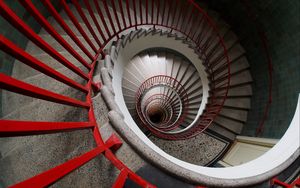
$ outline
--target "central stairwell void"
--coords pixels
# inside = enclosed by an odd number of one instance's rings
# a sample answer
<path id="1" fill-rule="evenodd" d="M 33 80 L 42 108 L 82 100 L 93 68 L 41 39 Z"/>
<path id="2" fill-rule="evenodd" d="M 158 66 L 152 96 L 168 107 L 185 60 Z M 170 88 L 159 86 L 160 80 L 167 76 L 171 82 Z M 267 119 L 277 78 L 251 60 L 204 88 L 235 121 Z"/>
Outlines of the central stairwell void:
<path id="1" fill-rule="evenodd" d="M 0 0 L 1 23 L 7 27 L 2 29 L 0 37 L 1 63 L 11 70 L 0 72 L 1 104 L 0 137 L 0 187 L 130 187 L 134 184 L 143 187 L 191 187 L 196 186 L 219 187 L 240 187 L 261 185 L 269 185 L 268 181 L 289 167 L 299 156 L 299 104 L 294 118 L 282 139 L 268 152 L 260 157 L 242 165 L 227 168 L 211 167 L 225 155 L 242 131 L 246 123 L 251 104 L 253 77 L 250 72 L 250 65 L 245 50 L 237 36 L 217 12 L 208 9 L 206 5 L 192 0 L 114 0 L 110 1 L 104 0 L 62 0 L 55 2 L 48 0 L 35 1 L 31 0 L 8 1 Z M 158 178 L 162 174 L 168 185 Z M 150 177 L 142 173 L 144 168 Z"/>

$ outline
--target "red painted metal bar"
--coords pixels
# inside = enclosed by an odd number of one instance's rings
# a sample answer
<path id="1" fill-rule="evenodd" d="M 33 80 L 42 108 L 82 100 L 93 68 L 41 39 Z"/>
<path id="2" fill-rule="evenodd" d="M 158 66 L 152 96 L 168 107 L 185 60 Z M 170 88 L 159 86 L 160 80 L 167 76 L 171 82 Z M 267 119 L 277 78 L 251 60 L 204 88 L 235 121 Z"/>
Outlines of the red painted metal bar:
<path id="1" fill-rule="evenodd" d="M 151 23 L 153 26 L 154 22 L 154 0 L 152 0 L 151 3 Z"/>
<path id="2" fill-rule="evenodd" d="M 157 3 L 157 11 L 156 24 L 155 22 L 156 25 L 160 23 L 157 22 L 159 22 L 159 18 L 160 8 L 160 0 L 157 0 L 156 5 Z"/>
<path id="3" fill-rule="evenodd" d="M 204 47 L 204 43 L 203 45 L 202 42 L 209 39 L 209 34 L 212 32 L 210 32 L 212 29 L 208 23 L 207 22 L 203 22 L 206 23 L 205 27 L 203 27 L 203 31 L 205 32 L 202 32 L 203 36 L 202 34 L 200 38 L 199 36 L 198 42 L 199 46 L 198 48 L 202 50 L 205 46 Z"/>
<path id="4" fill-rule="evenodd" d="M 161 21 L 161 25 L 163 25 L 164 21 L 165 12 L 166 10 L 167 0 L 164 0 L 164 3 L 162 11 L 163 10 Z"/>
<path id="5" fill-rule="evenodd" d="M 87 88 L 86 88 L 73 80 L 67 77 L 48 66 L 44 64 L 24 51 L 13 43 L 4 37 L 5 36 L 0 35 L 0 49 L 14 57 L 22 62 L 27 65 L 57 80 L 66 84 L 83 92 L 87 92 Z"/>
<path id="6" fill-rule="evenodd" d="M 78 30 L 80 33 L 90 46 L 94 46 L 91 48 L 95 49 L 94 48 L 96 49 L 95 45 L 92 42 L 89 38 L 89 37 L 84 30 L 72 12 L 65 1 L 63 0 L 61 1 L 60 2 L 66 13 L 74 25 Z"/>
<path id="7" fill-rule="evenodd" d="M 177 8 L 178 8 L 179 0 L 175 0 L 174 5 L 173 18 L 171 22 L 171 25 L 170 25 L 173 31 L 174 25 L 173 27 L 176 18 Z"/>
<path id="8" fill-rule="evenodd" d="M 0 88 L 13 92 L 21 94 L 28 96 L 45 100 L 57 103 L 74 106 L 77 107 L 89 108 L 90 107 L 88 103 L 84 102 L 68 97 L 49 91 L 26 83 L 15 79 L 11 77 L 4 74 L 0 73 Z"/>
<path id="9" fill-rule="evenodd" d="M 182 17 L 183 20 L 182 14 L 184 10 L 184 9 L 186 6 L 185 4 L 184 6 L 184 1 L 181 1 L 181 5 L 180 3 L 181 7 L 178 15 L 177 22 L 175 28 L 178 28 L 179 23 Z"/>
<path id="10" fill-rule="evenodd" d="M 50 185 L 57 181 L 71 172 L 85 164 L 111 147 L 116 143 L 111 142 L 110 144 L 103 145 L 96 148 L 78 157 L 76 157 L 60 165 L 35 176 L 29 179 L 17 184 L 13 186 L 10 187 L 12 188 L 22 188 L 27 187 L 36 188 L 45 187 Z"/>
<path id="11" fill-rule="evenodd" d="M 0 136 L 10 136 L 29 135 L 45 133 L 50 133 L 66 131 L 82 129 L 92 128 L 96 125 L 89 122 L 46 122 L 28 121 L 24 121 L 4 120 L 0 120 Z"/>
<path id="12" fill-rule="evenodd" d="M 126 24 L 124 12 L 122 4 L 123 0 L 119 0 L 118 4 L 119 2 L 119 6 L 121 13 L 121 15 L 123 23 L 124 28 L 127 28 L 127 24 Z"/>
<path id="13" fill-rule="evenodd" d="M 211 47 L 209 46 L 213 46 L 214 42 L 214 38 L 216 34 L 217 33 L 213 33 L 213 30 L 209 38 L 205 43 L 201 49 L 207 53 L 208 51 L 207 50 Z"/>
<path id="14" fill-rule="evenodd" d="M 123 171 L 122 169 L 117 179 L 112 187 L 113 188 L 120 188 L 124 186 L 126 180 L 128 175 L 128 171 L 124 169 Z"/>
<path id="15" fill-rule="evenodd" d="M 202 29 L 197 36 L 195 40 L 196 41 L 196 45 L 197 43 L 199 48 L 199 45 L 200 47 L 199 42 L 202 38 L 203 34 L 205 33 L 204 30 L 205 32 L 205 27 L 203 25 L 208 23 L 206 22 L 205 21 L 205 17 L 203 14 L 200 19 L 198 24 L 196 25 L 200 25 L 198 26 L 202 28 Z M 192 37 L 193 41 L 195 37 L 198 32 L 197 30 L 196 30 L 193 35 Z"/>
<path id="16" fill-rule="evenodd" d="M 121 29 L 120 20 L 119 19 L 116 8 L 115 4 L 115 0 L 112 0 L 111 3 L 112 3 L 112 7 L 115 18 L 117 22 L 118 30 L 119 32 Z M 119 38 L 119 35 L 116 36 Z"/>
<path id="17" fill-rule="evenodd" d="M 186 9 L 185 8 L 186 12 L 183 18 L 183 22 L 181 23 L 183 23 L 181 29 L 184 34 L 187 35 L 187 31 L 189 26 L 193 27 L 192 26 L 191 22 L 192 18 L 192 15 L 194 15 L 194 10 L 195 10 L 193 6 L 192 6 L 188 3 L 187 2 Z"/>
<path id="18" fill-rule="evenodd" d="M 300 187 L 300 177 L 296 178 L 292 183 L 286 183 L 281 181 L 276 178 L 271 179 L 270 182 L 272 188 L 274 185 L 278 185 L 284 188 L 293 188 Z"/>
<path id="19" fill-rule="evenodd" d="M 132 0 L 133 4 L 133 9 L 134 13 L 135 25 L 134 23 L 135 27 L 136 31 L 137 29 L 137 24 L 138 24 L 137 20 L 137 16 L 136 5 L 136 1 L 134 0 Z"/>
<path id="20" fill-rule="evenodd" d="M 99 39 L 91 25 L 88 20 L 82 9 L 80 4 L 79 4 L 77 0 L 72 0 L 73 3 L 76 9 L 83 21 L 87 27 L 89 31 L 92 35 L 95 40 L 99 46 L 100 48 L 102 45 Z"/>
<path id="21" fill-rule="evenodd" d="M 150 23 L 148 21 L 148 1 L 150 0 L 146 0 L 146 8 L 145 6 L 146 10 L 146 24 Z"/>
<path id="22" fill-rule="evenodd" d="M 192 27 L 192 24 L 187 35 L 187 38 L 186 39 L 190 38 L 193 42 L 194 33 L 192 37 L 193 29 L 194 29 L 196 28 Z M 193 17 L 195 16 L 193 14 L 192 22 L 196 22 L 199 17 L 199 13 L 197 11 L 197 16 Z M 201 26 L 197 23 L 195 24 L 200 26 L 199 27 Z M 202 15 L 200 19 L 204 18 L 202 17 Z M 196 41 L 195 43 L 197 44 Z"/>
<path id="23" fill-rule="evenodd" d="M 139 0 L 139 6 L 140 20 L 140 24 L 141 24 L 145 23 L 143 21 L 143 13 L 142 9 L 143 11 L 142 6 L 142 0 Z"/>
<path id="24" fill-rule="evenodd" d="M 54 58 L 63 65 L 67 67 L 77 74 L 83 78 L 87 80 L 88 79 L 86 74 L 70 62 L 59 53 L 46 42 L 38 35 L 22 20 L 2 1 L 0 1 L 0 13 L 5 19 L 22 33 L 33 42 L 42 49 Z"/>
<path id="25" fill-rule="evenodd" d="M 133 172 L 120 161 L 110 150 L 107 150 L 105 153 L 105 157 L 111 161 L 114 166 L 120 170 L 124 170 L 125 169 L 128 173 L 128 178 L 135 182 L 137 184 L 143 187 L 148 188 L 153 188 L 157 187 L 147 182 L 139 176 L 137 175 Z"/>
<path id="26" fill-rule="evenodd" d="M 168 25 L 171 14 L 171 9 L 172 5 L 171 1 L 172 2 L 171 0 L 165 0 L 168 1 L 168 6 L 169 8 L 168 9 L 167 20 L 165 25 L 168 26 L 170 25 Z"/>
<path id="27" fill-rule="evenodd" d="M 129 0 L 126 0 L 126 8 L 129 21 L 129 27 L 132 27 L 132 25 L 133 27 L 130 13 Z"/>
<path id="28" fill-rule="evenodd" d="M 44 5 L 55 19 L 60 25 L 64 30 L 72 39 L 80 48 L 92 61 L 94 57 L 87 49 L 82 43 L 79 39 L 70 28 L 63 19 L 53 6 L 50 1 L 51 0 L 42 0 L 42 2 Z M 85 39 L 90 46 L 93 50 L 96 54 L 97 53 L 97 49 L 96 48 L 88 37 Z"/>
<path id="29" fill-rule="evenodd" d="M 95 60 L 92 64 L 91 71 L 90 69 L 89 75 L 88 73 L 90 79 L 88 83 L 87 82 L 87 87 L 90 88 L 90 89 L 86 97 L 86 100 L 87 102 L 90 106 L 88 113 L 89 121 L 93 123 L 97 124 L 94 111 L 92 97 L 92 91 L 91 89 L 92 85 L 92 81 L 95 67 L 98 62 L 99 61 Z M 100 146 L 104 143 L 102 139 L 98 129 L 96 125 L 93 131 L 93 134 L 96 142 L 98 146 Z M 97 54 L 95 58 L 97 60 L 100 54 Z"/>
<path id="30" fill-rule="evenodd" d="M 78 52 L 76 52 L 72 46 L 59 34 L 36 8 L 31 1 L 32 0 L 19 0 L 19 1 L 25 8 L 28 12 L 30 12 L 33 17 L 40 23 L 42 27 L 44 27 L 46 31 L 50 34 L 69 52 L 80 62 L 88 69 L 90 69 L 90 65 L 80 56 Z"/>
<path id="31" fill-rule="evenodd" d="M 90 4 L 88 0 L 85 0 L 83 1 L 89 13 L 89 14 L 93 21 L 96 26 L 97 29 L 103 40 L 104 42 L 106 39 L 102 30 L 95 16 Z"/>
<path id="32" fill-rule="evenodd" d="M 103 14 L 99 5 L 98 0 L 96 0 L 92 1 L 94 2 L 96 9 L 97 12 L 100 17 L 100 18 L 105 29 L 106 33 L 107 34 L 109 38 L 111 38 L 111 34 L 108 28 L 108 26 L 105 19 Z M 107 38 L 106 40 L 108 40 Z"/>
<path id="33" fill-rule="evenodd" d="M 274 185 L 278 185 L 284 188 L 292 188 L 289 184 L 281 181 L 277 179 L 273 179 L 271 181 L 273 186 Z"/>
<path id="34" fill-rule="evenodd" d="M 106 10 L 106 15 L 107 15 L 111 26 L 113 31 L 113 33 L 117 33 L 116 32 L 115 26 L 113 21 L 109 10 L 108 7 L 106 0 L 102 0 L 102 2 L 104 6 L 105 12 Z"/>
<path id="35" fill-rule="evenodd" d="M 106 151 L 106 156 L 116 167 L 120 169 L 120 170 L 125 168 L 128 172 L 128 176 L 129 178 L 139 182 L 144 182 L 143 184 L 139 184 L 139 185 L 148 186 L 149 184 L 143 180 L 138 176 L 125 167 L 125 165 L 117 159 L 115 157 L 110 151 Z M 92 88 L 93 84 L 91 81 L 94 68 L 93 67 L 95 66 L 96 62 L 94 61 L 91 66 L 92 67 L 90 70 L 88 77 L 89 77 L 89 81 L 86 87 L 90 89 L 87 95 L 87 103 L 89 107 L 89 120 L 94 123 L 96 122 L 92 106 L 91 95 L 91 86 Z M 199 121 L 199 125 L 205 124 L 203 125 L 205 126 L 199 126 L 193 129 L 192 131 L 197 132 L 198 130 L 202 130 L 211 123 L 211 119 L 213 119 L 213 116 L 209 116 L 210 118 L 206 117 L 206 118 Z M 94 136 L 97 144 L 101 144 L 103 142 L 101 138 L 101 136 L 98 129 L 94 127 Z M 112 35 L 115 36 L 119 34 L 123 31 L 132 27 L 138 26 L 138 24 L 132 25 L 131 23 L 129 27 L 126 26 L 124 14 L 122 14 L 122 18 L 124 22 L 125 28 L 124 27 L 122 31 L 118 31 Z M 191 0 L 187 1 L 193 6 L 195 6 L 195 10 L 196 10 L 201 13 L 207 17 L 207 16 L 200 7 L 194 3 L 195 2 Z M 193 136 L 192 132 L 191 132 L 187 134 L 180 135 L 176 138 L 178 136 L 171 136 L 169 137 L 175 139 L 182 138 L 187 138 Z M 181 29 L 172 26 L 168 26 L 169 18 L 168 19 L 167 24 L 163 25 L 162 23 L 162 26 L 176 30 L 182 33 Z M 220 44 L 223 45 L 224 51 L 224 53 L 226 53 L 226 49 L 221 38 L 220 39 Z M 104 42 L 103 46 L 105 46 L 112 37 L 110 37 Z M 215 30 L 215 26 L 212 24 L 210 19 L 208 18 L 206 21 L 213 25 L 211 25 Z M 123 1 L 119 0 L 119 6 L 122 7 L 122 2 Z M 97 51 L 102 54 L 102 47 Z M 97 59 L 99 54 L 97 54 L 94 60 Z M 172 1 L 168 1 L 170 6 Z M 147 25 L 148 23 L 148 13 L 147 16 Z M 169 7 L 169 11 L 173 10 Z M 129 6 L 128 2 L 127 4 L 127 8 Z M 67 6 L 64 0 L 65 6 Z M 152 21 L 153 19 L 153 15 L 151 19 Z M 175 13 L 173 16 L 176 17 Z M 146 9 L 148 12 L 148 7 Z M 123 11 L 121 7 L 121 11 Z M 189 34 L 189 38 L 191 38 L 190 36 Z M 78 22 L 77 20 L 74 21 Z M 221 104 L 223 105 L 222 101 Z M 194 40 L 194 38 L 191 39 Z M 129 17 L 130 19 L 130 14 Z M 144 24 L 139 24 L 142 25 Z M 228 61 L 228 56 L 227 59 Z"/>

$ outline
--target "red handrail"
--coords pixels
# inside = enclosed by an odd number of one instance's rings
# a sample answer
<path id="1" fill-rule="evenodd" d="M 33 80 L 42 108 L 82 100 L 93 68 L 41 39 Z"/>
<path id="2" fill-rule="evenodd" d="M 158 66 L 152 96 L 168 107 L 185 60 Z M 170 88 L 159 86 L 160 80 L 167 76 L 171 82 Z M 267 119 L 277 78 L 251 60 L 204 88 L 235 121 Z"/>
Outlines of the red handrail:
<path id="1" fill-rule="evenodd" d="M 106 22 L 99 4 L 100 0 L 93 0 L 93 4 L 90 5 L 91 1 L 87 1 L 81 6 L 77 0 L 72 0 L 78 13 L 84 24 L 88 29 L 85 31 L 78 19 L 65 0 L 61 0 L 61 5 L 72 22 L 68 23 L 65 22 L 53 7 L 50 0 L 41 0 L 43 4 L 67 34 L 80 48 L 89 58 L 90 62 L 83 58 L 57 31 L 38 10 L 31 0 L 18 0 L 25 8 L 46 31 L 89 71 L 87 74 L 82 71 L 75 66 L 43 40 L 10 9 L 3 0 L 0 0 L 0 13 L 8 22 L 22 33 L 29 39 L 62 64 L 76 73 L 87 81 L 87 85 L 83 86 L 59 73 L 50 67 L 21 51 L 16 44 L 10 45 L 9 40 L 3 40 L 0 49 L 10 54 L 16 58 L 26 58 L 22 60 L 32 67 L 76 89 L 86 93 L 86 101 L 78 101 L 44 89 L 29 85 L 5 75 L 1 74 L 0 81 L 1 81 L 0 88 L 5 89 L 34 97 L 70 105 L 83 107 L 87 109 L 89 121 L 85 123 L 65 123 L 53 122 L 53 124 L 45 122 L 45 126 L 33 131 L 39 122 L 32 123 L 28 129 L 23 129 L 18 126 L 22 123 L 27 124 L 32 122 L 19 121 L 17 122 L 9 122 L 5 120 L 0 121 L 9 128 L 4 129 L 0 129 L 0 134 L 9 135 L 36 134 L 40 131 L 44 133 L 56 131 L 73 130 L 80 128 L 86 128 L 85 125 L 92 129 L 94 138 L 97 144 L 97 149 L 90 151 L 94 154 L 88 153 L 75 160 L 76 165 L 71 168 L 64 174 L 57 174 L 57 178 L 51 179 L 48 171 L 42 173 L 24 182 L 34 185 L 36 181 L 45 185 L 54 183 L 64 176 L 96 156 L 101 153 L 115 165 L 122 172 L 115 185 L 123 185 L 125 176 L 141 186 L 146 187 L 155 187 L 142 179 L 129 169 L 119 160 L 115 156 L 103 141 L 97 125 L 93 109 L 92 98 L 91 99 L 93 90 L 99 90 L 100 84 L 91 82 L 98 57 L 104 58 L 105 54 L 104 49 L 109 42 L 116 37 L 118 38 L 123 31 L 141 26 L 160 26 L 184 34 L 188 40 L 193 42 L 201 48 L 199 41 L 201 40 L 200 31 L 196 30 L 197 27 L 188 27 L 184 28 L 178 24 L 181 18 L 183 23 L 186 22 L 188 17 L 184 14 L 175 12 L 179 6 L 179 1 L 173 6 L 172 1 L 168 0 L 164 1 L 164 6 L 162 11 L 160 6 L 154 6 L 154 0 L 151 7 L 148 6 L 148 0 L 146 0 L 146 22 L 141 21 L 139 24 L 137 19 L 131 19 L 130 6 L 133 6 L 136 14 L 136 4 L 133 5 L 126 1 L 119 0 L 112 3 L 113 11 L 107 9 L 106 1 L 102 0 L 109 22 Z M 209 25 L 218 38 L 218 46 L 222 47 L 226 65 L 228 68 L 228 79 L 227 84 L 223 84 L 226 89 L 226 91 L 221 100 L 216 100 L 217 96 L 211 96 L 210 102 L 212 103 L 216 113 L 220 111 L 227 96 L 230 78 L 230 71 L 228 54 L 222 38 L 218 33 L 218 30 L 209 17 L 193 0 L 187 0 L 186 11 L 190 8 L 200 16 L 194 19 Z M 204 113 L 204 118 L 199 120 L 199 125 L 195 127 L 191 132 L 180 137 L 173 136 L 172 139 L 187 138 L 192 136 L 201 131 L 210 124 L 216 115 L 211 115 Z M 71 23 L 79 32 L 87 43 L 91 50 L 79 40 L 70 28 Z M 117 29 L 112 22 L 112 14 L 118 20 L 123 22 L 123 26 L 119 22 Z M 105 29 L 97 26 L 98 20 L 95 19 L 94 14 L 98 14 Z M 91 26 L 88 16 L 90 16 L 96 25 L 96 29 Z M 159 19 L 160 12 L 164 12 L 160 24 Z M 91 42 L 88 31 L 96 42 Z M 87 8 L 89 14 L 86 14 L 81 8 Z M 150 7 L 152 10 L 150 20 L 148 15 Z M 90 6 L 95 7 L 96 11 L 92 13 Z M 68 161 L 62 166 L 68 166 L 72 163 Z M 115 11 L 118 9 L 121 13 L 121 18 Z M 124 2 L 127 15 L 124 13 L 123 4 Z M 113 34 L 109 31 L 108 26 L 111 26 Z M 129 26 L 126 22 L 125 18 L 129 19 Z M 215 85 L 210 89 L 219 89 Z M 140 15 L 142 9 L 140 0 Z M 209 52 L 203 51 L 204 56 Z M 118 3 L 118 8 L 113 4 Z M 211 108 L 208 104 L 207 111 Z M 206 59 L 208 66 L 210 61 Z M 104 154 L 101 148 L 105 148 Z M 95 30 L 98 30 L 99 37 Z M 108 37 L 103 36 L 107 33 Z M 164 18 L 167 13 L 167 19 Z M 154 13 L 156 9 L 157 14 Z"/>

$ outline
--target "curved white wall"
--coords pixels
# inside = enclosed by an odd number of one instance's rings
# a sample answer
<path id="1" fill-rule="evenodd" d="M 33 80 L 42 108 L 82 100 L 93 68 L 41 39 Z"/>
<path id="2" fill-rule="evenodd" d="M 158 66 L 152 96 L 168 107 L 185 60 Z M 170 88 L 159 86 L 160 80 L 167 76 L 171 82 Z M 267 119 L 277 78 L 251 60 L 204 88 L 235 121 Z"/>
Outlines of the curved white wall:
<path id="1" fill-rule="evenodd" d="M 293 161 L 289 161 L 289 159 L 299 155 L 299 146 L 300 132 L 299 128 L 300 122 L 299 123 L 300 105 L 300 96 L 299 98 L 297 110 L 290 126 L 280 141 L 270 150 L 265 154 L 254 160 L 239 166 L 224 168 L 213 168 L 198 166 L 175 158 L 166 153 L 151 142 L 142 132 L 135 123 L 127 109 L 123 98 L 122 89 L 122 78 L 123 70 L 127 63 L 133 56 L 147 48 L 158 47 L 170 48 L 180 52 L 186 56 L 192 62 L 198 62 L 199 65 L 195 64 L 195 66 L 199 72 L 204 86 L 203 87 L 204 95 L 203 99 L 207 100 L 208 92 L 208 81 L 202 65 L 197 56 L 194 52 L 179 40 L 174 40 L 174 38 L 162 37 L 158 35 L 149 35 L 133 41 L 131 43 L 127 44 L 125 49 L 120 49 L 119 55 L 113 71 L 114 78 L 113 79 L 113 85 L 116 96 L 115 99 L 125 117 L 125 121 L 130 128 L 147 146 L 151 150 L 161 156 L 163 160 L 167 160 L 183 169 L 199 175 L 199 179 L 202 176 L 206 176 L 211 183 L 223 183 L 218 181 L 230 180 L 231 183 L 237 183 L 240 181 L 248 181 L 244 178 L 252 178 L 254 183 L 255 181 L 259 182 L 275 175 L 288 166 Z M 204 100 L 202 104 L 207 104 Z M 206 107 L 201 106 L 202 110 Z"/>

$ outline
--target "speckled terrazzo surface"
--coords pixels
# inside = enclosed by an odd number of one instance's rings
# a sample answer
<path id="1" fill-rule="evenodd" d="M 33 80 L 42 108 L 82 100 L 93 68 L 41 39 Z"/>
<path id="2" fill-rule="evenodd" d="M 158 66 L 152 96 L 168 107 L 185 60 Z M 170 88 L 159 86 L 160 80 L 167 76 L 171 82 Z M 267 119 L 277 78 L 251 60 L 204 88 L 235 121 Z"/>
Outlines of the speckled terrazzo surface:
<path id="1" fill-rule="evenodd" d="M 150 140 L 159 147 L 167 153 L 175 157 L 184 161 L 198 165 L 200 165 L 204 166 L 211 162 L 214 158 L 218 156 L 222 150 L 226 148 L 226 143 L 223 142 L 208 135 L 204 133 L 201 133 L 195 137 L 185 140 L 173 141 L 163 140 L 153 136 L 150 137 Z"/>

